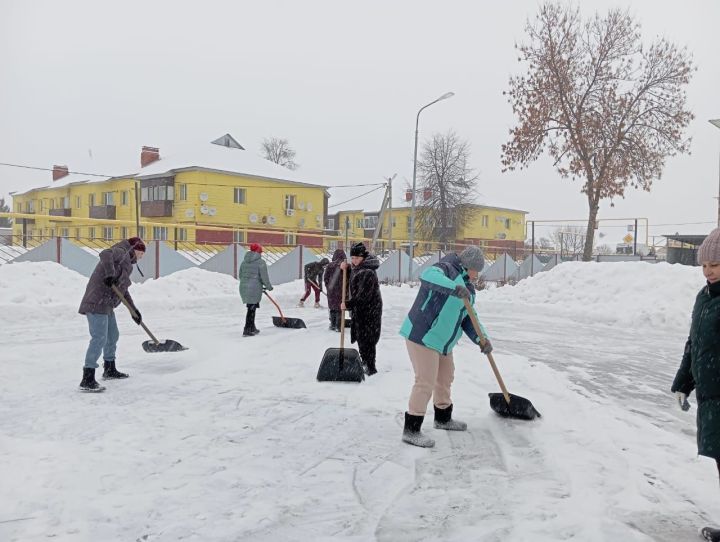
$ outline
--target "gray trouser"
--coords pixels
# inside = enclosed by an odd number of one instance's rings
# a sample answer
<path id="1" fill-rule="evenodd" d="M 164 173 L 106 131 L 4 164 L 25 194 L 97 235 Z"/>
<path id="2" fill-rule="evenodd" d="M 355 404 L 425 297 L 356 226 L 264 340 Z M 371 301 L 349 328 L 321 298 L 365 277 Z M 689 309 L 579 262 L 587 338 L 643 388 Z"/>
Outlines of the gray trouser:
<path id="1" fill-rule="evenodd" d="M 86 354 L 84 368 L 98 368 L 97 361 L 102 353 L 104 361 L 115 361 L 115 357 L 117 342 L 119 338 L 119 332 L 114 312 L 111 311 L 110 314 L 103 314 L 89 313 L 86 315 L 88 322 L 90 335 L 91 337 Z"/>

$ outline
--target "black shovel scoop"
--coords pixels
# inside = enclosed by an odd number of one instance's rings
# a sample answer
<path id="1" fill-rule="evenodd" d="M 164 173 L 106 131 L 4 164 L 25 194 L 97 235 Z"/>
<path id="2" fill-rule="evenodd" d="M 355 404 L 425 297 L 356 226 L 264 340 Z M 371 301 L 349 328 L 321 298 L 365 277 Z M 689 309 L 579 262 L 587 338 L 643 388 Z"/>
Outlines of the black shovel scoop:
<path id="1" fill-rule="evenodd" d="M 285 317 L 283 314 L 281 309 L 277 302 L 266 292 L 268 291 L 262 291 L 275 306 L 280 314 L 279 318 L 275 316 L 272 317 L 273 325 L 277 327 L 285 328 L 298 329 L 306 329 L 306 324 L 302 319 Z"/>
<path id="2" fill-rule="evenodd" d="M 153 340 L 145 341 L 142 344 L 143 349 L 148 353 L 167 352 L 173 352 L 187 350 L 187 346 L 186 348 L 176 341 L 170 340 L 159 341 L 152 333 L 145 324 L 141 320 L 140 325 L 150 337 Z M 134 307 L 128 303 L 125 297 L 117 287 L 116 285 L 112 285 L 113 290 L 120 300 L 128 309 L 134 318 L 136 314 Z"/>
<path id="3" fill-rule="evenodd" d="M 491 409 L 501 416 L 511 418 L 527 420 L 532 420 L 541 416 L 529 400 L 520 396 L 509 394 L 492 355 L 490 352 L 487 356 L 495 376 L 503 393 L 489 393 L 490 403 Z M 486 342 L 485 338 L 474 311 L 468 299 L 464 299 L 464 303 L 467 311 L 470 317 L 474 328 L 480 339 L 481 346 Z"/>

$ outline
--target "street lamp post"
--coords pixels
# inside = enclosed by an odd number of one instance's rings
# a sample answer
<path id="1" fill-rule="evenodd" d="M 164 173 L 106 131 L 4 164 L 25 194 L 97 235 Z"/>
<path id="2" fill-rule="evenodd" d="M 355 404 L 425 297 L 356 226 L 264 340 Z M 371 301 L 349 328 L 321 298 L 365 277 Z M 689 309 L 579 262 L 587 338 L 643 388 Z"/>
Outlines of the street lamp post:
<path id="1" fill-rule="evenodd" d="M 417 159 L 419 120 L 421 112 L 428 107 L 440 101 L 450 98 L 454 96 L 454 92 L 447 92 L 435 100 L 427 104 L 419 109 L 416 118 L 416 123 L 414 147 L 414 160 L 413 169 L 412 192 L 412 198 L 410 219 L 409 246 L 408 281 L 412 279 L 412 270 L 414 255 L 415 222 L 416 202 L 416 179 Z"/>
<path id="2" fill-rule="evenodd" d="M 720 227 L 720 153 L 719 155 L 719 183 L 718 204 L 718 227 Z M 720 119 L 716 119 L 714 120 L 710 120 L 709 122 L 718 128 L 720 128 Z"/>

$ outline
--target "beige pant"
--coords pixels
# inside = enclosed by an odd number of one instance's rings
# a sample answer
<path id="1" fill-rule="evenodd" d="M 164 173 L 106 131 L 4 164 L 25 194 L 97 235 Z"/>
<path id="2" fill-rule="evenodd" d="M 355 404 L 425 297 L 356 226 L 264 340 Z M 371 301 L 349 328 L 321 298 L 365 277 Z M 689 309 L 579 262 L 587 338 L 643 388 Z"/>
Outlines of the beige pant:
<path id="1" fill-rule="evenodd" d="M 406 340 L 406 345 L 415 374 L 415 382 L 410 396 L 408 410 L 409 414 L 417 416 L 424 416 L 429 402 L 432 396 L 435 407 L 446 408 L 452 404 L 451 397 L 451 386 L 454 379 L 454 372 L 455 368 L 452 353 L 443 355 L 436 351 L 416 343 Z"/>

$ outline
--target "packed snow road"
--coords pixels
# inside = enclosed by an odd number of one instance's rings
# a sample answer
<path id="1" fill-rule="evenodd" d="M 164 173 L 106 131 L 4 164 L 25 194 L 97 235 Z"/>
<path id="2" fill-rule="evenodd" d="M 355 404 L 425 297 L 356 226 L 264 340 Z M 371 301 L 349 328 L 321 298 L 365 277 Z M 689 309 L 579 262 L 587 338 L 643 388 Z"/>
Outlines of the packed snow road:
<path id="1" fill-rule="evenodd" d="M 526 285 L 483 293 L 477 308 L 493 339 L 497 361 L 511 391 L 531 399 L 544 416 L 534 423 L 500 419 L 488 408 L 487 393 L 498 389 L 485 359 L 464 339 L 456 351 L 455 415 L 469 424 L 465 434 L 434 431 L 430 415 L 423 428 L 437 441 L 435 449 L 416 449 L 400 442 L 403 416 L 413 373 L 398 330 L 416 290 L 384 286 L 383 336 L 378 349 L 378 374 L 360 385 L 316 382 L 315 376 L 325 348 L 337 346 L 338 334 L 327 330 L 326 310 L 292 308 L 301 292 L 300 282 L 275 288 L 289 316 L 303 317 L 307 331 L 271 327 L 272 306 L 264 302 L 258 314 L 259 336 L 242 339 L 243 310 L 234 279 L 193 269 L 132 288 L 133 297 L 157 337 L 178 339 L 191 350 L 170 354 L 145 354 L 139 346 L 145 338 L 121 308 L 118 367 L 131 373 L 129 380 L 107 382 L 104 394 L 80 394 L 77 390 L 87 338 L 86 320 L 75 313 L 86 279 L 56 264 L 0 265 L 0 296 L 3 378 L 0 382 L 0 540 L 280 541 L 311 540 L 396 541 L 695 541 L 698 527 L 720 520 L 714 463 L 696 457 L 694 415 L 680 412 L 668 391 L 683 349 L 690 305 L 702 281 L 697 270 L 688 270 L 681 285 L 668 265 L 649 284 L 643 268 L 629 269 L 639 277 L 629 288 L 643 288 L 644 301 L 630 298 L 596 312 L 586 299 L 608 292 L 619 265 L 579 296 L 577 302 L 539 303 Z M 684 313 L 673 319 L 632 317 L 654 305 L 658 312 Z M 547 289 L 552 273 L 567 284 L 560 267 L 535 283 Z M 669 307 L 663 304 L 670 288 L 681 289 Z"/>

